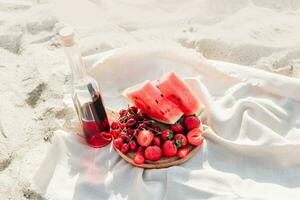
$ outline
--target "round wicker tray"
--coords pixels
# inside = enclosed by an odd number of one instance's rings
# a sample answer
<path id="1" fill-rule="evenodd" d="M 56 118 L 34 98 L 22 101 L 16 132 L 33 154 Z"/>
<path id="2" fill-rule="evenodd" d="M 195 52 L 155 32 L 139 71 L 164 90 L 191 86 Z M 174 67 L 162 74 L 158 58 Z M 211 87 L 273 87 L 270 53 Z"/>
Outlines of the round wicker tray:
<path id="1" fill-rule="evenodd" d="M 185 162 L 195 155 L 198 151 L 200 149 L 201 145 L 196 147 L 194 146 L 190 146 L 190 150 L 189 154 L 185 157 L 184 158 L 180 158 L 176 156 L 172 157 L 163 157 L 161 160 L 157 161 L 153 161 L 145 160 L 145 163 L 140 165 L 137 164 L 133 162 L 134 153 L 132 152 L 127 153 L 126 155 L 124 154 L 119 150 L 115 148 L 114 148 L 119 155 L 125 160 L 131 164 L 137 167 L 149 169 L 154 169 L 165 168 L 177 165 L 179 165 Z M 109 119 L 112 121 L 118 118 L 118 113 L 115 112 L 110 109 L 107 109 Z"/>
<path id="2" fill-rule="evenodd" d="M 191 147 L 191 149 L 189 153 L 185 158 L 181 158 L 181 159 L 176 156 L 168 158 L 167 157 L 163 157 L 161 160 L 157 161 L 153 161 L 145 160 L 145 163 L 140 165 L 137 164 L 133 162 L 133 158 L 134 154 L 131 152 L 125 155 L 122 152 L 115 148 L 115 149 L 123 159 L 135 166 L 142 168 L 150 169 L 154 169 L 165 168 L 177 165 L 179 165 L 185 162 L 195 155 L 200 148 L 200 146 L 196 147 Z"/>

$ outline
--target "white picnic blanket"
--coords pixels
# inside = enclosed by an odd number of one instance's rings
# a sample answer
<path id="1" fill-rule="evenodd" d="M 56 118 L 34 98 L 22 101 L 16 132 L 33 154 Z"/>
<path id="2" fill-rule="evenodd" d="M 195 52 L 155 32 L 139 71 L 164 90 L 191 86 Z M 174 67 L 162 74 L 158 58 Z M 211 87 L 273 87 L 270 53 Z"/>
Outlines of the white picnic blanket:
<path id="1" fill-rule="evenodd" d="M 92 56 L 86 60 L 90 67 L 89 72 L 97 79 L 103 92 L 104 100 L 108 107 L 118 109 L 126 104 L 120 93 L 127 87 L 147 79 L 151 80 L 156 79 L 169 70 L 173 70 L 184 77 L 191 77 L 187 80 L 194 90 L 198 90 L 201 98 L 206 106 L 205 120 L 208 126 L 205 142 L 200 151 L 190 160 L 184 164 L 164 169 L 143 170 L 132 166 L 120 158 L 111 145 L 98 149 L 91 148 L 79 142 L 77 137 L 62 130 L 56 131 L 54 140 L 44 161 L 34 177 L 33 186 L 50 200 L 84 200 L 107 199 L 155 200 L 166 199 L 174 200 L 191 199 L 296 199 L 300 199 L 300 80 L 290 78 L 243 66 L 222 62 L 207 60 L 194 51 L 173 45 L 162 44 L 157 46 L 146 44 L 136 47 L 120 49 Z"/>

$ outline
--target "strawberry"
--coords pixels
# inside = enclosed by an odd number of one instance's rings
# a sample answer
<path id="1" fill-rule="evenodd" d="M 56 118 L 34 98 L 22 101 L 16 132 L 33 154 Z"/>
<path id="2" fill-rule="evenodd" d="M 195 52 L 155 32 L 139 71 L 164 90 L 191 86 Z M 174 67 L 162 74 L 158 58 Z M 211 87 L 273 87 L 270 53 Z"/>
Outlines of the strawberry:
<path id="1" fill-rule="evenodd" d="M 121 148 L 123 144 L 124 143 L 122 138 L 116 138 L 118 139 L 114 139 L 113 143 L 115 147 L 115 148 L 120 149 L 121 149 Z"/>
<path id="2" fill-rule="evenodd" d="M 185 146 L 181 148 L 177 151 L 177 155 L 179 158 L 183 158 L 186 157 L 190 150 L 190 148 L 186 146 Z"/>
<path id="3" fill-rule="evenodd" d="M 164 156 L 169 157 L 175 156 L 177 152 L 177 149 L 174 143 L 170 140 L 166 140 L 163 144 L 162 148 Z"/>
<path id="4" fill-rule="evenodd" d="M 137 145 L 135 141 L 132 140 L 129 144 L 131 150 L 134 151 L 137 149 Z"/>
<path id="5" fill-rule="evenodd" d="M 160 137 L 156 136 L 155 136 L 153 140 L 154 145 L 160 147 L 161 146 L 161 142 Z"/>
<path id="6" fill-rule="evenodd" d="M 187 131 L 189 131 L 195 128 L 199 128 L 201 124 L 201 123 L 200 119 L 195 116 L 188 116 L 183 119 L 183 124 Z"/>
<path id="7" fill-rule="evenodd" d="M 143 155 L 142 155 L 138 153 L 136 153 L 133 160 L 135 164 L 138 164 L 139 165 L 144 163 L 144 159 Z"/>
<path id="8" fill-rule="evenodd" d="M 144 154 L 144 155 L 147 160 L 154 161 L 160 160 L 162 157 L 162 151 L 160 147 L 156 146 L 149 146 L 147 147 L 146 148 Z"/>
<path id="9" fill-rule="evenodd" d="M 126 154 L 129 150 L 129 145 L 126 143 L 124 143 L 121 148 L 121 152 L 124 154 Z"/>
<path id="10" fill-rule="evenodd" d="M 114 120 L 111 124 L 111 129 L 118 129 L 119 127 L 119 122 L 115 121 Z"/>
<path id="11" fill-rule="evenodd" d="M 161 132 L 161 137 L 162 141 L 169 140 L 167 139 L 172 139 L 173 138 L 173 134 L 171 130 L 170 129 L 166 129 Z"/>
<path id="12" fill-rule="evenodd" d="M 184 130 L 183 126 L 179 124 L 175 124 L 171 126 L 171 130 L 177 133 L 183 132 Z"/>
<path id="13" fill-rule="evenodd" d="M 174 137 L 175 143 L 177 147 L 182 147 L 187 145 L 188 141 L 187 142 L 187 137 L 184 135 L 180 133 L 176 134 Z"/>
<path id="14" fill-rule="evenodd" d="M 151 143 L 154 137 L 154 133 L 153 135 L 152 131 L 148 130 L 143 130 L 139 131 L 137 138 L 137 142 L 140 143 L 138 144 L 144 147 L 149 146 Z"/>
<path id="15" fill-rule="evenodd" d="M 120 132 L 120 130 L 114 130 L 116 129 L 112 130 L 110 131 L 112 132 L 110 132 L 113 137 L 113 138 L 117 138 L 119 136 Z"/>
<path id="16" fill-rule="evenodd" d="M 202 137 L 203 132 L 198 128 L 196 128 L 191 130 L 190 130 L 187 135 L 188 142 L 193 145 L 196 146 L 198 146 L 202 144 L 203 142 L 203 135 Z"/>

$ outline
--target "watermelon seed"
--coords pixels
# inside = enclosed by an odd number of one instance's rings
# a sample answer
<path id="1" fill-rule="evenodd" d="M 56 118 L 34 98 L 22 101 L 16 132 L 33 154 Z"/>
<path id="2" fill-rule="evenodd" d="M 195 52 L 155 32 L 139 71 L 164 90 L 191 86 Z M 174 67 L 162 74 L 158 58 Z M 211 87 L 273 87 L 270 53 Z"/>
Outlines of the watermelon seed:
<path id="1" fill-rule="evenodd" d="M 173 94 L 172 97 L 175 98 L 177 97 Z"/>
<path id="2" fill-rule="evenodd" d="M 151 109 L 150 106 L 147 106 L 147 109 Z"/>
<path id="3" fill-rule="evenodd" d="M 162 94 L 159 96 L 164 97 L 164 95 Z"/>
<path id="4" fill-rule="evenodd" d="M 154 101 L 158 104 L 159 103 L 157 99 Z"/>

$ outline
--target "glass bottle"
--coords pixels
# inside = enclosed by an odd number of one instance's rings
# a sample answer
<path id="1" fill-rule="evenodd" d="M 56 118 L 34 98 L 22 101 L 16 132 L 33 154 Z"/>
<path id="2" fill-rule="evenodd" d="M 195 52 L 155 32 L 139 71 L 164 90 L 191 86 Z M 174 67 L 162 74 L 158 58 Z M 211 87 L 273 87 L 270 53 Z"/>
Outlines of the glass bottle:
<path id="1" fill-rule="evenodd" d="M 88 144 L 93 147 L 101 147 L 106 145 L 111 142 L 110 128 L 109 123 L 102 99 L 97 82 L 93 78 L 88 75 L 81 55 L 78 47 L 75 42 L 74 37 L 74 33 L 73 29 L 69 27 L 64 27 L 59 32 L 60 38 L 65 49 L 69 64 L 71 68 L 73 80 L 73 93 L 72 97 L 74 105 L 83 129 L 84 136 Z"/>

